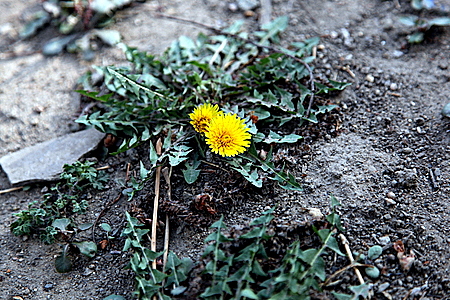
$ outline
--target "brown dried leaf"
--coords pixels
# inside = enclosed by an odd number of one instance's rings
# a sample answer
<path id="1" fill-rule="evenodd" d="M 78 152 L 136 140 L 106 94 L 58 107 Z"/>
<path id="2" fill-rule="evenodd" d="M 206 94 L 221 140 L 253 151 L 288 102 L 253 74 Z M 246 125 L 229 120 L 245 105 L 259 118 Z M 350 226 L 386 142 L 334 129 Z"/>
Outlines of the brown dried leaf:
<path id="1" fill-rule="evenodd" d="M 101 241 L 100 241 L 98 245 L 99 249 L 104 250 L 107 246 L 109 242 L 109 241 L 105 239 Z"/>
<path id="2" fill-rule="evenodd" d="M 394 242 L 393 245 L 394 251 L 395 249 L 398 253 L 402 253 L 406 252 L 403 242 L 399 240 L 399 241 Z"/>

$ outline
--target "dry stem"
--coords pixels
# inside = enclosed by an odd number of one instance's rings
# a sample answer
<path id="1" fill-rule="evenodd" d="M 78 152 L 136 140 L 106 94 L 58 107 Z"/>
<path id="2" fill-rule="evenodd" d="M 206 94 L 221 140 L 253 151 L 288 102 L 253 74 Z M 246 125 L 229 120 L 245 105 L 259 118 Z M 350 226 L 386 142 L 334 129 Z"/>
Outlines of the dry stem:
<path id="1" fill-rule="evenodd" d="M 159 198 L 160 186 L 161 170 L 161 166 L 156 167 L 155 184 L 155 191 L 154 206 L 153 210 L 152 227 L 151 249 L 151 250 L 155 252 L 156 252 L 156 239 L 157 231 L 156 233 L 157 222 L 158 206 Z M 156 143 L 156 151 L 158 155 L 161 155 L 162 149 L 162 142 L 160 138 L 159 138 Z M 156 270 L 156 261 L 155 259 L 152 263 L 152 268 Z"/>
<path id="2" fill-rule="evenodd" d="M 354 265 L 354 258 L 351 251 L 349 246 L 349 242 L 346 237 L 342 234 L 339 235 L 339 236 L 343 245 L 344 245 L 346 252 L 349 258 L 352 265 Z M 360 284 L 364 284 L 364 280 L 359 270 L 355 267 L 353 267 L 356 274 L 360 283 Z"/>
<path id="3" fill-rule="evenodd" d="M 15 187 L 3 190 L 0 190 L 0 194 L 3 194 L 19 190 L 25 187 L 23 186 L 18 186 L 20 187 Z"/>

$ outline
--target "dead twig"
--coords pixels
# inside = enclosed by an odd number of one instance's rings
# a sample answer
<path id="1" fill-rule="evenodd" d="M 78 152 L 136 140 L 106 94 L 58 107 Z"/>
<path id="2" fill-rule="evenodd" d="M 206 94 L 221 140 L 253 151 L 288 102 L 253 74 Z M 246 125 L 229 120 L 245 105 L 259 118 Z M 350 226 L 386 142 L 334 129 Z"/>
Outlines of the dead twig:
<path id="1" fill-rule="evenodd" d="M 153 211 L 152 226 L 151 248 L 152 251 L 156 252 L 156 239 L 157 231 L 156 233 L 157 226 L 157 222 L 158 206 L 160 189 L 161 167 L 162 166 L 158 166 L 156 169 L 155 182 L 155 194 Z M 162 143 L 161 138 L 159 138 L 156 143 L 156 151 L 159 156 L 161 155 L 162 149 Z M 153 260 L 152 264 L 152 268 L 156 270 L 156 264 L 157 266 L 156 260 Z"/>
<path id="2" fill-rule="evenodd" d="M 328 286 L 333 279 L 337 276 L 349 269 L 351 268 L 362 267 L 373 267 L 373 265 L 365 264 L 361 264 L 353 262 L 353 263 L 350 264 L 339 270 L 335 272 L 327 278 L 325 282 L 320 285 L 323 287 Z"/>
<path id="3" fill-rule="evenodd" d="M 169 233 L 170 235 L 169 226 L 169 217 L 167 213 L 166 214 L 165 230 L 164 241 L 164 245 L 163 264 L 163 268 L 164 270 L 167 262 L 168 253 L 169 249 Z M 165 179 L 168 185 L 168 200 L 171 201 L 171 182 L 170 180 L 172 172 L 172 167 L 171 165 L 169 169 L 168 172 L 166 167 L 162 172 Z"/>
<path id="4" fill-rule="evenodd" d="M 201 162 L 209 165 L 219 169 L 228 173 L 230 172 L 230 171 L 223 168 L 217 165 L 210 162 L 204 160 L 200 160 Z"/>
<path id="5" fill-rule="evenodd" d="M 105 165 L 107 166 L 103 166 L 95 169 L 98 171 L 103 170 L 105 170 L 111 168 L 109 165 Z"/>
<path id="6" fill-rule="evenodd" d="M 342 234 L 339 235 L 339 236 L 349 258 L 351 263 L 360 283 L 360 284 L 364 284 L 365 281 L 364 280 L 359 270 L 355 267 L 353 255 L 349 246 L 349 242 L 346 237 Z"/>
<path id="7" fill-rule="evenodd" d="M 189 24 L 212 31 L 217 34 L 223 35 L 237 39 L 249 44 L 253 45 L 260 49 L 265 49 L 273 52 L 282 54 L 302 64 L 308 71 L 310 76 L 309 82 L 311 93 L 306 114 L 307 118 L 309 116 L 314 99 L 314 94 L 315 89 L 314 80 L 314 75 L 311 68 L 307 63 L 295 56 L 284 52 L 281 50 L 271 46 L 262 45 L 249 39 L 247 39 L 235 34 L 228 33 L 214 27 L 201 23 L 194 21 L 176 17 L 158 13 L 155 16 Z"/>
<path id="8" fill-rule="evenodd" d="M 18 186 L 20 187 L 15 187 L 3 190 L 0 190 L 0 194 L 3 194 L 19 190 L 25 187 L 23 186 Z"/>
<path id="9" fill-rule="evenodd" d="M 131 163 L 128 163 L 127 166 L 126 171 L 126 175 L 125 182 L 126 184 L 129 180 L 130 176 L 129 177 L 130 173 L 130 169 Z"/>

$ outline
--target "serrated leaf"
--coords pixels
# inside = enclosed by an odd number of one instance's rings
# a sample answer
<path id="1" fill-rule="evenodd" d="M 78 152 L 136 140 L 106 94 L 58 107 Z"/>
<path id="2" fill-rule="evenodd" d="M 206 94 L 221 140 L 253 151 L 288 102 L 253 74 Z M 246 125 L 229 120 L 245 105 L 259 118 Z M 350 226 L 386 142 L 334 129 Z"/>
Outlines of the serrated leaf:
<path id="1" fill-rule="evenodd" d="M 342 82 L 340 82 L 329 79 L 329 83 L 337 90 L 343 90 L 347 87 L 352 85 L 352 83 Z"/>
<path id="2" fill-rule="evenodd" d="M 363 298 L 367 298 L 369 294 L 370 289 L 370 285 L 366 283 L 363 283 L 363 284 L 356 286 L 352 286 L 348 288 L 354 293 L 355 297 L 356 295 L 355 299 L 358 299 L 359 296 L 362 296 Z"/>
<path id="3" fill-rule="evenodd" d="M 193 149 L 185 145 L 176 145 L 175 147 L 174 145 L 174 150 L 170 152 L 169 157 L 169 164 L 172 166 L 176 166 L 180 164 L 182 162 L 188 159 L 187 155 L 192 151 L 193 151 Z"/>
<path id="4" fill-rule="evenodd" d="M 250 173 L 247 169 L 242 166 L 238 167 L 240 168 L 234 168 L 233 166 L 233 169 L 237 171 L 242 175 L 243 175 L 245 179 L 246 179 L 252 184 L 257 187 L 262 187 L 262 180 L 259 176 L 258 171 L 255 169 Z"/>
<path id="5" fill-rule="evenodd" d="M 303 138 L 304 137 L 294 134 L 288 134 L 290 135 L 283 136 L 283 138 L 278 142 L 281 143 L 295 143 L 299 140 Z"/>

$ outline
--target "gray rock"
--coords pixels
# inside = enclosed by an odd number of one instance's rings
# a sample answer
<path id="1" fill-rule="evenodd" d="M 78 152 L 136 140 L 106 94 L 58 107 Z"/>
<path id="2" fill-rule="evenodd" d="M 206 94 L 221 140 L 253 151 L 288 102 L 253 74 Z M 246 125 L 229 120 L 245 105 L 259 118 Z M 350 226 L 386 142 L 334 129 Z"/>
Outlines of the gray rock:
<path id="1" fill-rule="evenodd" d="M 63 170 L 64 164 L 72 164 L 85 154 L 95 149 L 104 136 L 104 134 L 94 129 L 90 129 L 74 133 L 63 136 L 25 148 L 13 153 L 8 154 L 0 158 L 0 164 L 10 180 L 11 184 L 20 184 L 55 180 Z"/>
<path id="2" fill-rule="evenodd" d="M 242 10 L 246 11 L 248 10 L 252 10 L 256 8 L 259 4 L 259 1 L 257 0 L 238 0 L 237 3 L 238 7 Z"/>
<path id="3" fill-rule="evenodd" d="M 441 113 L 444 117 L 450 118 L 450 103 L 447 103 L 442 110 Z"/>
<path id="4" fill-rule="evenodd" d="M 390 284 L 386 282 L 384 283 L 380 285 L 379 284 L 378 291 L 380 293 L 386 290 L 390 285 Z"/>

